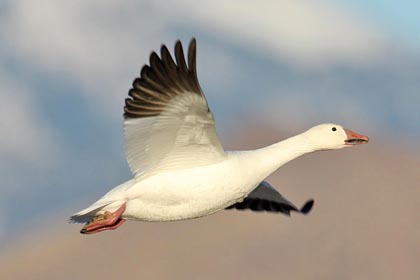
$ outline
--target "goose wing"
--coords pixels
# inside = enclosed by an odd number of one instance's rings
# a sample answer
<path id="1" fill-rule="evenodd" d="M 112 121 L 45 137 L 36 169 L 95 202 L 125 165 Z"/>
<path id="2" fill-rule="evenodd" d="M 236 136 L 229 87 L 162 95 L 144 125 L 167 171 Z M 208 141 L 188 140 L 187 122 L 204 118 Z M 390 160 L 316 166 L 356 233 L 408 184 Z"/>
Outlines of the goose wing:
<path id="1" fill-rule="evenodd" d="M 314 203 L 314 200 L 309 200 L 299 209 L 292 203 L 284 197 L 274 188 L 267 182 L 263 181 L 258 185 L 256 189 L 251 192 L 243 201 L 230 206 L 225 209 L 233 209 L 244 210 L 249 209 L 253 211 L 258 211 L 279 212 L 285 214 L 289 216 L 291 211 L 301 212 L 299 213 L 305 214 L 309 213 Z"/>
<path id="2" fill-rule="evenodd" d="M 188 55 L 188 66 L 185 60 L 181 42 L 177 41 L 175 45 L 175 63 L 166 46 L 162 44 L 160 57 L 153 51 L 150 56 L 150 65 L 143 66 L 139 77 L 134 80 L 133 85 L 128 94 L 129 98 L 125 99 L 124 116 L 124 126 L 126 157 L 134 177 L 149 176 L 156 172 L 206 165 L 221 161 L 226 157 L 216 132 L 214 119 L 198 81 L 196 67 L 196 42 L 194 38 L 189 44 Z"/>

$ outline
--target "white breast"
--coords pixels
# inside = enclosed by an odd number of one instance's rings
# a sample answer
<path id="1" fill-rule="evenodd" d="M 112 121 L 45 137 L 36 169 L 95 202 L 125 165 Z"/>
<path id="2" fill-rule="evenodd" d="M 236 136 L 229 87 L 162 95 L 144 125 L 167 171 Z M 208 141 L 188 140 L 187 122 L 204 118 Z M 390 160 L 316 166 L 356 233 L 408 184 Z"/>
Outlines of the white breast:
<path id="1" fill-rule="evenodd" d="M 240 165 L 236 157 L 229 157 L 228 159 L 216 164 L 189 169 L 162 173 L 148 178 L 137 183 L 127 191 L 126 195 L 130 197 L 127 203 L 127 208 L 123 216 L 124 218 L 148 221 L 167 221 L 185 219 L 198 217 L 210 214 L 223 209 L 241 200 L 259 183 L 249 179 L 247 174 Z"/>

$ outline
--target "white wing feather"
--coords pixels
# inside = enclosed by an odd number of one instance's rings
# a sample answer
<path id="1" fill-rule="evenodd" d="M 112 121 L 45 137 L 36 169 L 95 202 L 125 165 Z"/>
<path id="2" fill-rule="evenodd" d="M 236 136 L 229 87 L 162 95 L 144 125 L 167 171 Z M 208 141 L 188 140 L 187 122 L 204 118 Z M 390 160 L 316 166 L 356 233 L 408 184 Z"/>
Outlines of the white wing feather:
<path id="1" fill-rule="evenodd" d="M 214 118 L 208 108 L 206 101 L 202 96 L 192 93 L 186 92 L 170 100 L 164 110 L 157 116 L 145 118 L 129 118 L 125 120 L 125 130 L 126 152 L 128 162 L 132 172 L 135 177 L 146 177 L 152 175 L 157 172 L 162 172 L 177 169 L 189 168 L 216 163 L 224 159 L 226 155 L 219 141 L 214 124 Z"/>

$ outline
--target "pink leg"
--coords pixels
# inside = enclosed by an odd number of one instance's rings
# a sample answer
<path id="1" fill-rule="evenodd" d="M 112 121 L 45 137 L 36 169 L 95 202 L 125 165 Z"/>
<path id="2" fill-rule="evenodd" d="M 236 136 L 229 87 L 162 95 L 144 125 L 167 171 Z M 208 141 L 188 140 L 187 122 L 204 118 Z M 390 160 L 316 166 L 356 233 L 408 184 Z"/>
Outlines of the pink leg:
<path id="1" fill-rule="evenodd" d="M 117 228 L 123 224 L 126 220 L 124 219 L 118 219 L 116 223 L 115 224 L 110 226 L 106 226 L 102 227 L 87 231 L 81 230 L 81 233 L 86 234 L 91 234 L 98 233 L 102 231 L 109 230 L 113 230 Z"/>
<path id="2" fill-rule="evenodd" d="M 118 210 L 112 213 L 113 212 L 105 212 L 104 214 L 96 216 L 93 220 L 83 227 L 80 233 L 84 234 L 88 234 L 97 233 L 106 230 L 112 230 L 117 228 L 123 224 L 126 220 L 121 218 L 121 217 L 124 212 L 126 208 L 126 203 L 124 203 Z"/>

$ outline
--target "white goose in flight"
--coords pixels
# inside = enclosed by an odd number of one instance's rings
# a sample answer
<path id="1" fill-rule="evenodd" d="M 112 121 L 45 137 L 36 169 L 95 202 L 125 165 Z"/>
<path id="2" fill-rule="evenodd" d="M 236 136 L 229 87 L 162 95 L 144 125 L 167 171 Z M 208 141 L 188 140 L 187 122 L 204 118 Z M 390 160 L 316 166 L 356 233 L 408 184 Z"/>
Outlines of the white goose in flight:
<path id="1" fill-rule="evenodd" d="M 82 228 L 81 233 L 94 233 L 119 227 L 127 220 L 152 221 L 171 221 L 201 217 L 226 209 L 249 209 L 257 211 L 274 211 L 289 215 L 291 210 L 306 214 L 312 208 L 313 200 L 308 201 L 300 210 L 263 180 L 286 163 L 302 155 L 316 151 L 343 148 L 369 142 L 368 137 L 355 133 L 336 124 L 320 124 L 300 134 L 264 148 L 248 151 L 224 151 L 216 133 L 214 119 L 198 81 L 196 69 L 196 42 L 194 38 L 190 43 L 188 51 L 188 65 L 185 60 L 182 46 L 179 40 L 175 45 L 175 62 L 171 56 L 166 46 L 162 45 L 160 58 L 154 51 L 150 56 L 150 66 L 146 65 L 142 68 L 140 77 L 136 78 L 126 100 L 124 110 L 124 128 L 127 159 L 134 178 L 114 188 L 89 207 L 71 216 L 70 222 L 87 224 Z"/>

